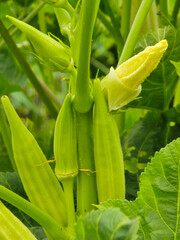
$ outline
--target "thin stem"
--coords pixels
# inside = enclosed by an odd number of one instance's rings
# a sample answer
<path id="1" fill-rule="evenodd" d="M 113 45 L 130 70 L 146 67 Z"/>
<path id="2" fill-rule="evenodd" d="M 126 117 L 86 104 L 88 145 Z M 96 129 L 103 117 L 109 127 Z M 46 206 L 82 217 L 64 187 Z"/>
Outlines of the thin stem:
<path id="1" fill-rule="evenodd" d="M 168 14 L 168 1 L 166 0 L 160 0 L 160 10 L 163 14 L 167 16 Z"/>
<path id="2" fill-rule="evenodd" d="M 52 218 L 37 207 L 31 203 L 19 196 L 13 192 L 2 186 L 0 186 L 0 198 L 1 198 L 11 204 L 24 212 L 31 217 L 36 221 L 43 227 L 45 228 L 45 229 L 52 238 L 52 239 L 57 240 L 61 239 L 63 240 L 70 239 L 68 234 L 65 229 L 64 229 Z"/>
<path id="3" fill-rule="evenodd" d="M 124 43 L 124 40 L 122 36 L 120 31 L 120 27 L 119 24 L 118 19 L 115 18 L 113 11 L 110 5 L 108 0 L 104 0 L 104 3 L 106 7 L 112 22 L 113 28 L 114 26 L 115 31 L 118 41 L 121 41 L 119 42 Z M 123 45 L 119 47 L 118 49 L 118 53 L 119 55 L 122 50 Z"/>
<path id="4" fill-rule="evenodd" d="M 131 57 L 132 54 L 139 35 L 144 22 L 147 15 L 152 4 L 153 0 L 143 0 L 141 4 L 134 20 L 133 24 L 129 33 L 125 44 L 120 58 L 118 64 L 119 65 Z"/>
<path id="5" fill-rule="evenodd" d="M 166 22 L 163 16 L 166 16 L 167 18 L 168 14 L 168 1 L 166 0 L 160 0 L 160 13 L 161 11 L 160 22 L 162 26 L 164 26 Z"/>
<path id="6" fill-rule="evenodd" d="M 177 18 L 180 6 L 180 0 L 176 0 L 173 11 L 172 16 L 172 21 L 174 25 L 175 26 L 176 26 Z"/>
<path id="7" fill-rule="evenodd" d="M 104 25 L 113 37 L 120 52 L 122 50 L 124 43 L 123 39 L 121 38 L 123 37 L 119 37 L 119 36 L 116 31 L 116 30 L 111 23 L 105 14 L 99 9 L 98 13 L 98 17 L 100 20 Z"/>
<path id="8" fill-rule="evenodd" d="M 27 76 L 43 101 L 47 107 L 52 116 L 55 118 L 57 117 L 58 112 L 51 100 L 51 96 L 49 94 L 50 90 L 47 91 L 47 85 L 45 88 L 45 84 L 40 81 L 36 76 L 29 65 L 19 49 L 17 47 L 15 43 L 9 34 L 2 21 L 0 19 L 0 32 L 8 47 L 11 51 L 19 63 L 19 64 L 24 71 Z"/>
<path id="9" fill-rule="evenodd" d="M 50 87 L 50 85 L 51 87 L 54 79 L 53 78 L 53 74 L 51 70 L 52 69 L 47 68 L 43 68 L 43 70 L 41 70 L 41 68 L 40 64 L 38 64 L 43 75 L 44 82 Z M 39 10 L 38 16 L 39 30 L 44 33 L 46 34 L 47 32 L 47 28 L 45 19 L 45 15 L 44 8 L 43 8 Z"/>
<path id="10" fill-rule="evenodd" d="M 96 59 L 92 57 L 91 58 L 91 64 L 94 66 L 106 75 L 109 73 L 109 68 L 108 68 L 102 63 Z"/>
<path id="11" fill-rule="evenodd" d="M 25 22 L 28 22 L 36 16 L 39 11 L 45 4 L 46 3 L 42 2 L 31 12 L 30 13 L 30 14 L 21 21 Z M 14 28 L 11 32 L 10 30 L 10 35 L 12 36 L 19 30 L 18 28 Z M 0 42 L 0 49 L 5 43 L 5 41 L 4 40 Z M 13 24 L 10 26 L 14 26 Z"/>
<path id="12" fill-rule="evenodd" d="M 73 188 L 74 178 L 70 177 L 72 178 L 69 178 L 62 180 L 63 187 L 64 189 L 66 205 L 67 209 L 68 219 L 68 226 L 73 226 L 76 220 L 75 214 L 74 199 L 73 192 Z"/>
<path id="13" fill-rule="evenodd" d="M 97 15 L 100 0 L 90 0 L 92 1 L 83 0 L 82 3 L 81 15 L 79 20 L 81 25 L 80 27 L 79 46 L 78 67 L 77 74 L 77 78 L 75 90 L 74 102 L 74 106 L 77 111 L 83 113 L 90 111 L 90 110 L 92 106 L 92 98 L 90 92 L 89 79 L 90 81 L 90 57 L 91 51 L 92 35 L 96 17 Z"/>
<path id="14" fill-rule="evenodd" d="M 93 150 L 92 129 L 92 111 L 89 111 L 91 112 L 85 114 L 77 113 L 77 127 L 78 149 L 78 159 L 79 173 L 77 179 L 77 212 L 83 215 L 89 211 L 93 208 L 92 204 L 96 204 L 97 202 L 97 197 L 96 182 L 94 170 L 94 159 Z"/>
<path id="15" fill-rule="evenodd" d="M 124 39 L 124 41 L 127 37 L 129 32 L 130 25 L 130 21 L 131 5 L 131 0 L 123 0 L 122 16 L 121 17 L 121 33 Z"/>
<path id="16" fill-rule="evenodd" d="M 12 148 L 11 134 L 10 131 L 5 115 L 1 105 L 0 106 L 0 131 L 5 145 L 7 150 L 10 161 L 14 171 L 17 172 L 17 168 L 14 160 Z"/>

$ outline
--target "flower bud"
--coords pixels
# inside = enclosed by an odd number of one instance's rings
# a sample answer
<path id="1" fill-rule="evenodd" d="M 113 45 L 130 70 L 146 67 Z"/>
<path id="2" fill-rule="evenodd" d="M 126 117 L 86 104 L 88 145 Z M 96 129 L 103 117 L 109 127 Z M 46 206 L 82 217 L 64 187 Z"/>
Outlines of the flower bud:
<path id="1" fill-rule="evenodd" d="M 168 46 L 167 40 L 163 40 L 156 44 L 157 45 L 147 47 L 145 50 L 134 56 L 122 64 L 114 70 L 114 68 L 111 68 L 109 74 L 101 81 L 101 85 L 105 95 L 108 100 L 109 111 L 116 110 L 124 106 L 134 99 L 140 94 L 141 90 L 141 84 L 150 74 L 158 65 L 162 57 Z"/>
<path id="2" fill-rule="evenodd" d="M 18 28 L 23 32 L 24 32 L 32 44 L 40 59 L 42 60 L 43 64 L 49 67 L 53 70 L 57 71 L 58 70 L 65 72 L 67 72 L 71 70 L 72 69 L 72 65 L 71 60 L 70 51 L 69 47 L 65 45 L 61 40 L 57 41 L 51 37 L 45 34 L 31 26 L 15 18 L 8 16 L 7 16 L 10 21 Z"/>

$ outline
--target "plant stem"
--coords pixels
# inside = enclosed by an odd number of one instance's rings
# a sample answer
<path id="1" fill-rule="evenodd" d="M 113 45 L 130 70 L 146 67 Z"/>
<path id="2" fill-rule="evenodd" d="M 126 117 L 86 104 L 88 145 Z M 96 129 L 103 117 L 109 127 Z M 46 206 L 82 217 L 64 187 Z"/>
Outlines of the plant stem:
<path id="1" fill-rule="evenodd" d="M 110 5 L 108 0 L 104 0 L 104 3 L 106 7 L 112 22 L 113 27 L 115 31 L 117 41 L 121 42 L 119 43 L 123 43 L 123 44 L 119 45 L 120 44 L 117 44 L 118 48 L 118 56 L 121 53 L 123 45 L 124 45 L 124 41 L 124 40 L 121 34 L 120 29 L 119 23 L 118 19 L 115 18 L 113 11 Z"/>
<path id="2" fill-rule="evenodd" d="M 174 25 L 175 26 L 176 26 L 177 18 L 180 6 L 180 1 L 178 0 L 176 0 L 173 11 L 172 16 L 172 22 Z"/>
<path id="3" fill-rule="evenodd" d="M 168 15 L 168 4 L 167 0 L 160 0 L 160 13 L 161 11 L 160 22 L 162 26 L 164 26 L 166 22 L 167 21 L 165 21 L 163 16 L 167 17 Z"/>
<path id="4" fill-rule="evenodd" d="M 119 53 L 121 50 L 122 52 L 122 50 L 124 43 L 122 36 L 119 36 L 116 31 L 116 30 L 111 23 L 105 14 L 99 9 L 98 14 L 98 16 L 100 20 L 104 25 L 113 37 L 118 48 Z"/>
<path id="5" fill-rule="evenodd" d="M 160 0 L 160 10 L 163 14 L 167 16 L 168 14 L 168 4 L 167 0 Z"/>
<path id="6" fill-rule="evenodd" d="M 11 51 L 19 63 L 19 64 L 24 71 L 27 76 L 43 101 L 51 114 L 56 119 L 58 112 L 51 100 L 52 99 L 49 93 L 50 91 L 49 89 L 47 92 L 48 87 L 36 77 L 31 68 L 24 57 L 21 52 L 17 47 L 15 43 L 9 34 L 2 21 L 0 19 L 0 32 L 8 47 Z"/>
<path id="7" fill-rule="evenodd" d="M 46 34 L 47 32 L 47 28 L 45 18 L 44 8 L 43 8 L 39 10 L 38 16 L 39 30 L 44 33 Z M 49 87 L 52 86 L 54 78 L 53 80 L 53 74 L 51 70 L 52 69 L 47 68 L 43 68 L 42 72 L 44 81 Z M 38 64 L 39 66 L 41 65 L 39 64 Z"/>
<path id="8" fill-rule="evenodd" d="M 131 5 L 131 0 L 123 0 L 123 6 L 121 20 L 121 33 L 124 40 L 126 40 L 127 37 L 129 32 L 130 25 L 130 21 Z"/>
<path id="9" fill-rule="evenodd" d="M 36 16 L 39 11 L 45 4 L 44 2 L 41 2 L 33 11 L 29 13 L 30 14 L 21 21 L 25 22 L 28 22 Z M 10 35 L 13 36 L 19 29 L 15 27 L 11 32 L 10 30 Z M 5 42 L 3 39 L 0 43 L 0 49 L 5 43 Z M 13 24 L 10 26 L 14 26 Z"/>
<path id="10" fill-rule="evenodd" d="M 109 73 L 109 68 L 107 67 L 102 63 L 96 59 L 92 57 L 91 58 L 91 64 L 94 66 L 106 75 Z"/>
<path id="11" fill-rule="evenodd" d="M 92 128 L 92 111 L 88 112 L 90 113 L 80 114 L 82 113 L 77 113 L 77 128 L 78 150 L 78 159 L 79 171 L 80 169 L 77 179 L 77 209 L 78 213 L 82 214 L 82 215 L 86 213 L 91 210 L 93 208 L 92 204 L 96 204 L 97 203 L 97 199 L 96 180 L 94 170 L 94 160 L 93 149 Z"/>
<path id="12" fill-rule="evenodd" d="M 63 239 L 61 240 L 71 239 L 67 231 L 63 228 L 52 218 L 37 207 L 31 203 L 24 199 L 8 189 L 2 186 L 0 186 L 0 198 L 1 198 L 11 204 L 24 212 L 31 217 L 36 221 L 43 227 L 45 228 L 45 229 L 52 238 L 52 239 L 56 240 Z"/>
<path id="13" fill-rule="evenodd" d="M 69 178 L 62 180 L 61 181 L 63 185 L 65 196 L 65 200 L 67 208 L 68 220 L 68 224 L 69 228 L 71 225 L 71 228 L 74 224 L 76 220 L 75 214 L 74 199 L 73 192 L 73 188 L 74 178 L 70 177 L 72 178 Z"/>
<path id="14" fill-rule="evenodd" d="M 141 4 L 134 20 L 133 24 L 129 33 L 125 44 L 120 58 L 118 64 L 119 65 L 131 57 L 132 54 L 139 35 L 144 22 L 150 8 L 152 4 L 153 0 L 143 0 Z"/>
<path id="15" fill-rule="evenodd" d="M 11 134 L 10 131 L 6 118 L 4 114 L 4 112 L 1 105 L 0 106 L 0 131 L 2 135 L 3 140 L 7 150 L 10 161 L 14 171 L 17 172 L 17 168 L 14 160 L 12 148 Z"/>
<path id="16" fill-rule="evenodd" d="M 79 46 L 78 67 L 77 74 L 77 78 L 75 90 L 74 102 L 74 106 L 77 111 L 83 113 L 90 111 L 93 101 L 90 92 L 89 82 L 90 78 L 90 59 L 91 49 L 92 35 L 96 17 L 97 15 L 100 0 L 90 0 L 92 1 L 83 0 L 82 3 L 82 7 L 80 15 L 81 15 L 79 20 L 80 22 L 80 29 Z"/>

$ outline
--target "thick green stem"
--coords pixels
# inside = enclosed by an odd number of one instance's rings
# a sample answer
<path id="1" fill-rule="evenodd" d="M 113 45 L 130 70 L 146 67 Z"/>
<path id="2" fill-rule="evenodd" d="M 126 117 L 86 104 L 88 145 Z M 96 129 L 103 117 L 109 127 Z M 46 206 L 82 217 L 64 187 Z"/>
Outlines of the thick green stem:
<path id="1" fill-rule="evenodd" d="M 96 180 L 94 170 L 94 158 L 93 149 L 92 128 L 92 111 L 89 111 L 91 112 L 85 114 L 77 113 L 77 127 L 78 149 L 78 158 L 79 172 L 77 180 L 77 210 L 80 214 L 84 214 L 89 211 L 93 208 L 92 204 L 96 204 L 97 203 L 97 199 Z"/>
<path id="2" fill-rule="evenodd" d="M 124 39 L 125 41 L 127 37 L 129 32 L 130 25 L 130 21 L 131 5 L 131 0 L 123 0 L 123 6 L 121 20 L 121 32 L 122 36 Z"/>
<path id="3" fill-rule="evenodd" d="M 16 171 L 17 173 L 17 168 L 14 160 L 12 148 L 11 134 L 10 131 L 6 118 L 4 114 L 4 112 L 1 105 L 0 106 L 0 131 L 5 145 L 7 150 L 10 161 L 12 166 L 15 172 Z"/>
<path id="4" fill-rule="evenodd" d="M 141 4 L 134 20 L 133 24 L 129 33 L 125 44 L 120 58 L 118 64 L 119 65 L 131 57 L 132 54 L 139 35 L 144 22 L 147 15 L 152 4 L 153 0 L 143 0 Z"/>
<path id="5" fill-rule="evenodd" d="M 22 21 L 24 22 L 28 22 L 36 16 L 39 11 L 45 4 L 44 2 L 41 2 L 33 11 L 29 13 L 29 15 L 25 17 Z M 19 29 L 15 27 L 11 32 L 10 30 L 10 35 L 13 36 Z M 5 43 L 5 42 L 3 39 L 0 43 L 0 49 Z M 13 24 L 10 26 L 14 26 Z M 9 31 L 9 28 L 8 29 Z"/>
<path id="6" fill-rule="evenodd" d="M 2 186 L 0 186 L 0 198 L 6 201 L 24 212 L 31 217 L 41 225 L 48 233 L 52 238 L 52 239 L 57 240 L 61 239 L 63 240 L 67 240 L 71 238 L 66 230 L 64 229 L 52 218 L 37 207 L 31 203 L 19 196 L 13 192 Z"/>
<path id="7" fill-rule="evenodd" d="M 27 76 L 43 101 L 47 107 L 52 116 L 55 118 L 57 117 L 58 111 L 55 107 L 51 100 L 52 98 L 49 93 L 50 92 L 51 92 L 46 85 L 39 80 L 33 72 L 31 68 L 24 57 L 21 52 L 17 47 L 15 43 L 9 34 L 2 21 L 0 19 L 0 32 L 8 47 L 11 51 L 17 60 L 19 64 L 24 71 Z"/>
<path id="8" fill-rule="evenodd" d="M 82 6 L 80 20 L 81 27 L 80 25 L 79 50 L 78 63 L 77 78 L 75 90 L 74 104 L 75 108 L 78 112 L 84 113 L 90 111 L 92 104 L 93 101 L 90 92 L 90 88 L 89 84 L 90 78 L 90 57 L 91 51 L 92 35 L 95 22 L 97 14 L 100 1 L 101 0 L 90 0 L 92 1 L 83 0 L 82 2 Z"/>
<path id="9" fill-rule="evenodd" d="M 76 220 L 75 214 L 74 199 L 73 192 L 73 188 L 74 178 L 70 177 L 72 178 L 69 178 L 62 180 L 63 188 L 64 188 L 65 198 L 66 205 L 67 209 L 68 219 L 68 224 L 69 228 L 71 225 L 71 228 L 74 224 Z"/>

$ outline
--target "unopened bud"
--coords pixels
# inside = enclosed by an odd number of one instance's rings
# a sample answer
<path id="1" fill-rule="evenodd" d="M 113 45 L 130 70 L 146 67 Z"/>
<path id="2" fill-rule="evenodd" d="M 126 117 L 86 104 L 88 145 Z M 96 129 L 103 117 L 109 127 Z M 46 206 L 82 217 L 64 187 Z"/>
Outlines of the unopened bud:
<path id="1" fill-rule="evenodd" d="M 49 67 L 53 70 L 59 70 L 64 72 L 68 72 L 72 68 L 72 64 L 71 60 L 70 51 L 69 47 L 65 45 L 62 41 L 58 41 L 36 29 L 28 24 L 9 16 L 7 16 L 8 19 L 27 36 L 30 41 L 35 49 L 40 59 L 42 60 L 43 64 Z"/>

